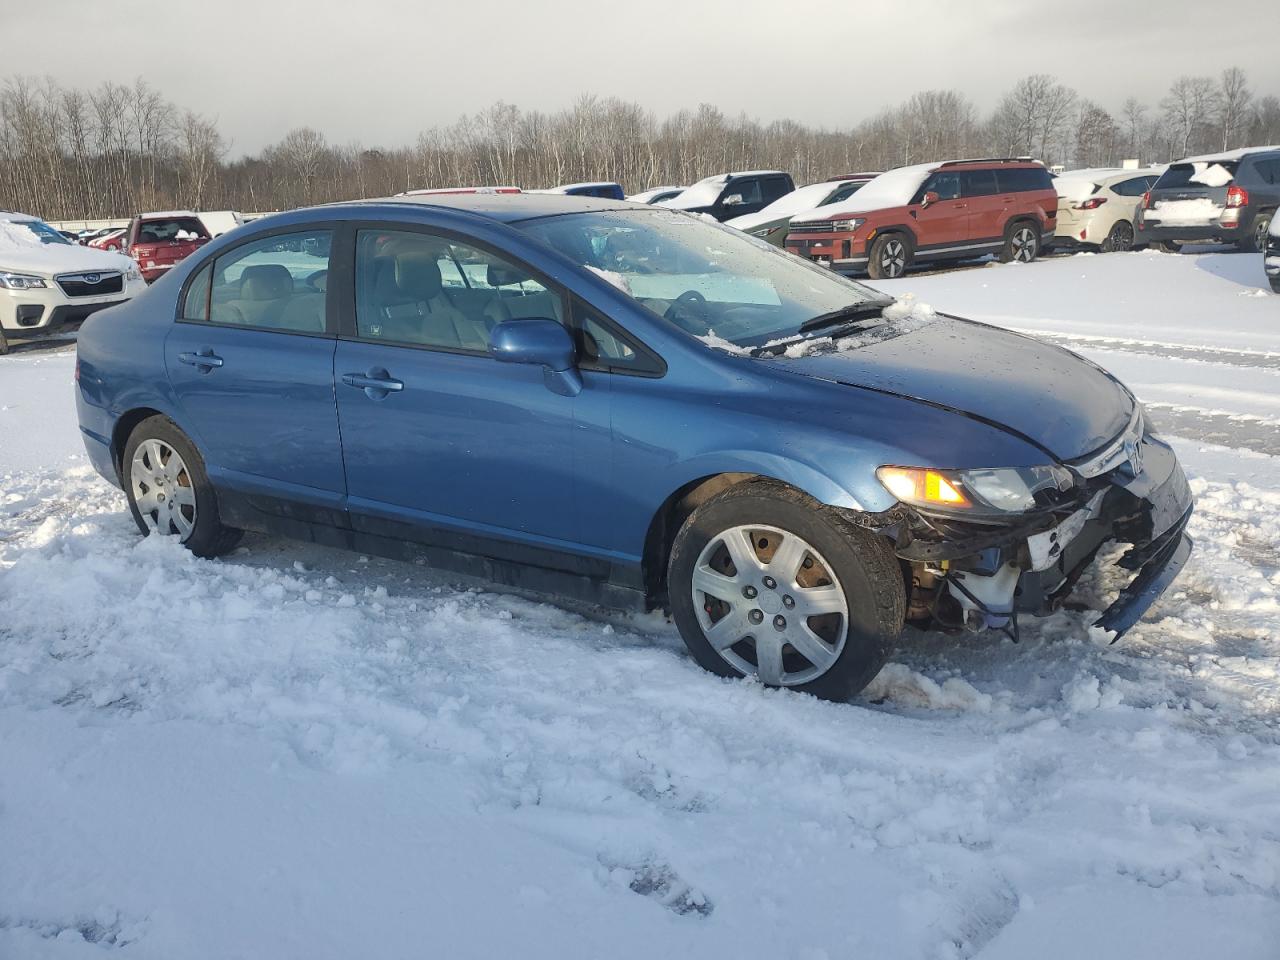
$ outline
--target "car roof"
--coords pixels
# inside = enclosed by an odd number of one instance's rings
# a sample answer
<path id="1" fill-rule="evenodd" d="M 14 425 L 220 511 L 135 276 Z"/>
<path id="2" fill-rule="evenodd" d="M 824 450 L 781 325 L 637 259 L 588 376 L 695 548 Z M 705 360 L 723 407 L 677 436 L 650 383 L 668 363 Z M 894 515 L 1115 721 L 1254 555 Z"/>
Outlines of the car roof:
<path id="1" fill-rule="evenodd" d="M 39 220 L 37 218 L 30 215 L 18 212 L 0 210 L 0 221 L 11 222 L 27 222 Z"/>
<path id="2" fill-rule="evenodd" d="M 173 211 L 164 211 L 140 213 L 137 218 L 140 220 L 188 217 L 195 218 L 199 216 L 197 213 L 187 210 L 177 210 Z"/>
<path id="3" fill-rule="evenodd" d="M 1271 152 L 1280 152 L 1280 145 L 1259 146 L 1245 147 L 1229 151 L 1186 157 L 1174 162 L 1179 163 L 1237 161 L 1253 154 Z"/>
<path id="4" fill-rule="evenodd" d="M 500 222 L 516 222 L 531 219 L 569 214 L 631 209 L 644 210 L 652 208 L 644 204 L 565 194 L 524 192 L 519 194 L 455 194 L 403 196 L 356 201 L 332 206 L 359 209 L 363 207 L 384 206 L 443 208 L 469 213 Z"/>

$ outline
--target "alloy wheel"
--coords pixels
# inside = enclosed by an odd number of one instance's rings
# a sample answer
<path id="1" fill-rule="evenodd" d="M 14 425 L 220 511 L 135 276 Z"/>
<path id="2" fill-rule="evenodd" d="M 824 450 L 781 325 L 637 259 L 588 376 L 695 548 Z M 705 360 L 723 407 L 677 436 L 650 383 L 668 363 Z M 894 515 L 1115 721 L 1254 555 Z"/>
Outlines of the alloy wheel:
<path id="1" fill-rule="evenodd" d="M 881 256 L 881 267 L 885 276 L 891 278 L 899 277 L 905 272 L 906 258 L 906 251 L 903 242 L 894 238 L 885 243 Z"/>
<path id="2" fill-rule="evenodd" d="M 844 647 L 849 620 L 846 596 L 829 563 L 811 544 L 793 533 L 769 526 L 736 526 L 712 538 L 701 551 L 692 576 L 693 597 L 699 624 L 708 643 L 733 669 L 774 686 L 798 686 L 822 676 L 836 663 Z"/>
<path id="3" fill-rule="evenodd" d="M 1119 252 L 1128 251 L 1133 248 L 1134 234 L 1132 226 L 1123 222 L 1119 222 L 1112 228 L 1110 240 L 1110 250 Z"/>
<path id="4" fill-rule="evenodd" d="M 1257 218 L 1255 221 L 1255 226 L 1254 245 L 1256 250 L 1265 250 L 1269 234 L 1270 220 L 1263 218 Z"/>
<path id="5" fill-rule="evenodd" d="M 1011 240 L 1013 259 L 1022 262 L 1029 262 L 1034 259 L 1037 251 L 1038 242 L 1034 233 L 1030 228 L 1024 226 L 1017 229 L 1014 233 Z"/>
<path id="6" fill-rule="evenodd" d="M 176 535 L 182 543 L 192 535 L 196 521 L 196 498 L 191 476 L 183 460 L 176 450 L 163 440 L 149 439 L 142 442 L 135 451 L 130 467 L 130 480 L 135 506 L 149 528 L 166 535 Z"/>

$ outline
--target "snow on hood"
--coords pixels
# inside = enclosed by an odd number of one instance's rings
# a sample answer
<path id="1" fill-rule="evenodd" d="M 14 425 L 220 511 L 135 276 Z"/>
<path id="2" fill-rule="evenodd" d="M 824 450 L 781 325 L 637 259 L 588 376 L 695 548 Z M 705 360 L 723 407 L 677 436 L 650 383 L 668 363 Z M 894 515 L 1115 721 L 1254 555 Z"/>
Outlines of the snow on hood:
<path id="1" fill-rule="evenodd" d="M 690 209 L 709 206 L 715 203 L 728 180 L 728 175 L 719 175 L 703 179 L 694 184 L 675 197 L 660 202 L 659 206 L 667 206 L 679 209 Z"/>
<path id="2" fill-rule="evenodd" d="M 133 266 L 133 261 L 120 254 L 72 244 L 44 243 L 18 221 L 0 222 L 0 270 L 30 273 L 51 277 L 55 274 L 77 271 L 119 271 L 123 273 Z"/>
<path id="3" fill-rule="evenodd" d="M 861 187 L 855 194 L 846 200 L 797 215 L 793 219 L 796 223 L 830 219 L 843 215 L 906 205 L 932 172 L 938 168 L 939 163 L 928 163 L 897 168 L 882 174 Z"/>
<path id="4" fill-rule="evenodd" d="M 742 216 L 726 221 L 726 225 L 741 230 L 746 231 L 773 221 L 793 217 L 799 213 L 815 209 L 836 189 L 845 181 L 829 181 L 809 185 L 795 190 L 785 195 L 756 213 Z"/>

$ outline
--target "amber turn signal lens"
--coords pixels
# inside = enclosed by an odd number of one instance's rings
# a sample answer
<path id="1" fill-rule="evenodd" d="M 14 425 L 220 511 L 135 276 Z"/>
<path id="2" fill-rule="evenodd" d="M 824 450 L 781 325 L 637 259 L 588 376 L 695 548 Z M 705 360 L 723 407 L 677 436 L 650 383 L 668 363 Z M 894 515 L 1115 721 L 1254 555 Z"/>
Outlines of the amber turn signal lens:
<path id="1" fill-rule="evenodd" d="M 951 507 L 966 507 L 970 505 L 968 498 L 943 474 L 934 470 L 919 468 L 881 467 L 877 472 L 878 478 L 891 493 L 901 501 L 922 505 L 932 504 Z"/>

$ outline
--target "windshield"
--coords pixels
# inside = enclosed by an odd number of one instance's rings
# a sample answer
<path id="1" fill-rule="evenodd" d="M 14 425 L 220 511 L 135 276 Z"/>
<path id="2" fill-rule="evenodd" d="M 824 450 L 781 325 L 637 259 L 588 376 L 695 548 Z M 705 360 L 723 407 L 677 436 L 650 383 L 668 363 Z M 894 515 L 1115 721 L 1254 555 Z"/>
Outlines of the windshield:
<path id="1" fill-rule="evenodd" d="M 596 272 L 657 315 L 699 337 L 714 337 L 748 349 L 799 334 L 803 322 L 859 303 L 887 301 L 880 293 L 788 254 L 736 230 L 676 210 L 649 209 L 584 213 L 530 220 L 516 225 L 581 265 Z"/>
<path id="2" fill-rule="evenodd" d="M 56 230 L 44 222 L 35 220 L 18 221 L 19 225 L 25 228 L 39 239 L 42 244 L 70 244 L 71 242 Z"/>

